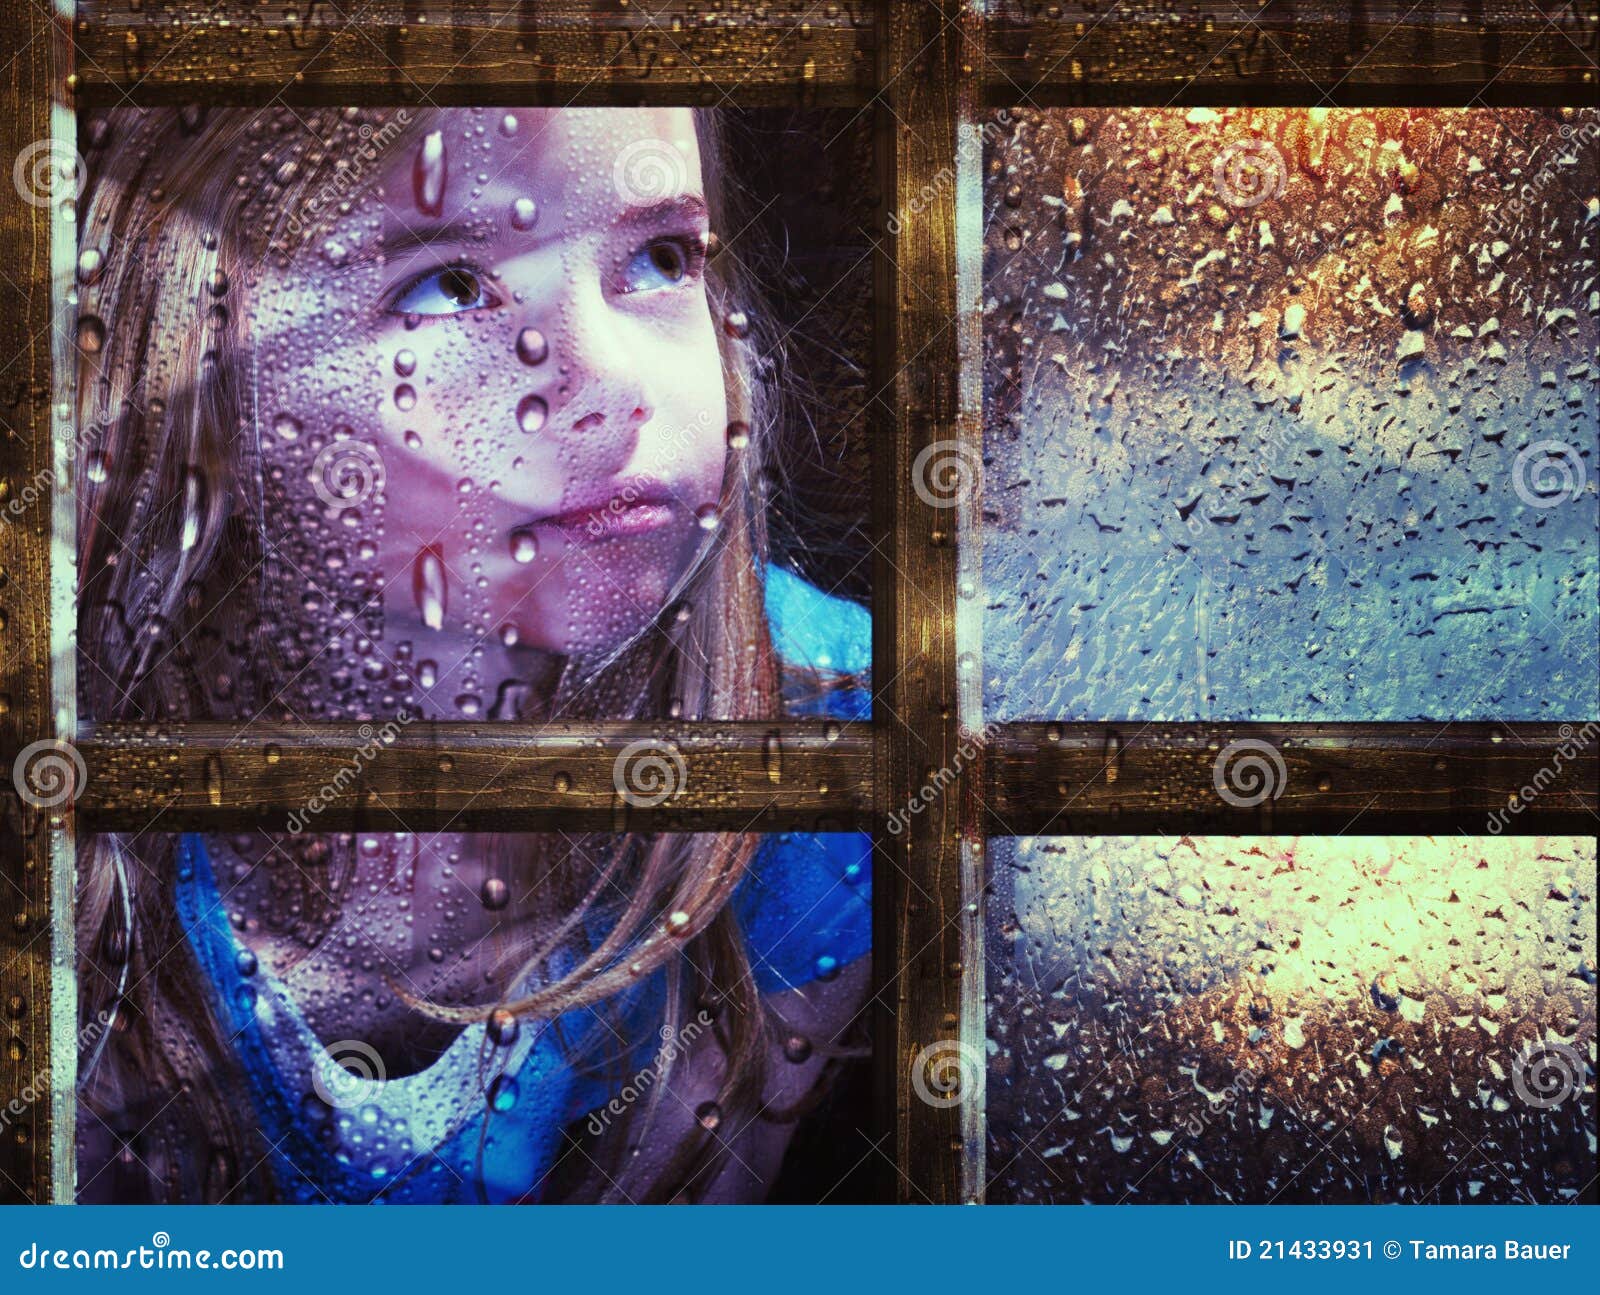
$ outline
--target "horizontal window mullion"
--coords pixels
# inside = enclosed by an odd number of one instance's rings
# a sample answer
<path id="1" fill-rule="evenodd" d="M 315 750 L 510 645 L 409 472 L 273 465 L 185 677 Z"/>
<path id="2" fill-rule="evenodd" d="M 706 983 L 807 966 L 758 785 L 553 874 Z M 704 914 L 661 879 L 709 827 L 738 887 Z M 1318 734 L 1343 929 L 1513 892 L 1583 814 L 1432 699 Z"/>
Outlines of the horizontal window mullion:
<path id="1" fill-rule="evenodd" d="M 1590 834 L 1600 828 L 1595 799 L 1600 779 L 1600 722 L 1567 723 L 1012 723 L 991 728 L 984 812 L 995 835 L 1355 833 Z"/>
<path id="2" fill-rule="evenodd" d="M 1485 5 L 1479 0 L 1353 5 L 1346 0 L 1278 0 L 1262 5 L 1216 6 L 1203 15 L 1179 15 L 1163 0 L 1120 0 L 1112 12 L 1090 0 L 998 0 L 988 8 L 983 81 L 989 106 L 1232 106 L 1245 102 L 1259 106 L 1571 106 L 1591 101 L 1598 35 L 1576 5 L 1547 16 L 1535 5 Z"/>
<path id="3" fill-rule="evenodd" d="M 869 0 L 826 6 L 795 0 L 722 12 L 682 0 L 619 5 L 583 0 L 466 0 L 446 7 L 380 0 L 354 9 L 320 6 L 263 8 L 254 0 L 226 0 L 197 8 L 180 23 L 169 10 L 133 0 L 95 4 L 76 24 L 80 103 L 184 104 L 199 98 L 208 103 L 350 106 L 385 103 L 444 105 L 593 104 L 720 106 L 861 106 L 872 96 L 872 6 Z"/>
<path id="4" fill-rule="evenodd" d="M 111 724 L 86 727 L 79 736 L 85 776 L 75 805 L 79 826 L 90 831 L 173 831 L 257 826 L 291 831 L 384 830 L 774 830 L 787 828 L 840 829 L 863 822 L 871 807 L 871 727 L 826 721 L 666 724 L 647 720 L 545 725 L 390 720 L 364 724 Z"/>

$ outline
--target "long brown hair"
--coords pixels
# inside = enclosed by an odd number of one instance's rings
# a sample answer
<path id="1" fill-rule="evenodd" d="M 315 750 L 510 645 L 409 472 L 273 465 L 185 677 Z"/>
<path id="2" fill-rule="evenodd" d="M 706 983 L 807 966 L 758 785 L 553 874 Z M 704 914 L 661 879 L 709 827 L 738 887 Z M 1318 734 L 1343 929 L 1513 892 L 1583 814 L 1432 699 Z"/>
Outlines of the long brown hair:
<path id="1" fill-rule="evenodd" d="M 324 643 L 284 596 L 264 522 L 278 488 L 256 449 L 262 412 L 243 312 L 231 309 L 227 285 L 245 283 L 263 258 L 283 258 L 316 230 L 297 216 L 352 194 L 398 120 L 414 131 L 428 114 L 386 110 L 232 111 L 114 109 L 87 122 L 82 133 L 89 180 L 80 204 L 78 452 L 81 706 L 92 721 L 308 716 L 379 719 L 400 700 L 390 683 L 331 698 L 303 681 Z M 175 837 L 94 837 L 80 851 L 78 922 L 81 1015 L 112 1014 L 109 1042 L 86 1059 L 81 1100 L 109 1121 L 162 1116 L 139 1150 L 169 1200 L 272 1199 L 276 1192 L 250 1118 L 248 1089 L 174 907 Z M 598 884 L 592 873 L 558 870 L 552 890 L 566 914 L 517 956 L 524 973 L 564 948 L 576 965 L 517 1001 L 449 1007 L 417 1002 L 417 1010 L 455 1021 L 484 1018 L 495 1007 L 545 1018 L 607 1001 L 661 968 L 668 981 L 662 1039 L 710 1003 L 727 1063 L 717 1101 L 730 1116 L 753 1111 L 761 1086 L 767 1027 L 738 925 L 727 903 L 754 853 L 756 838 L 733 833 L 608 839 Z M 756 374 L 763 355 L 762 312 L 749 310 L 749 285 L 735 283 L 736 257 L 712 258 L 706 276 L 714 312 L 746 308 L 752 328 L 719 328 L 730 413 L 751 431 L 730 441 L 717 533 L 660 620 L 604 662 L 568 663 L 553 703 L 562 717 L 758 718 L 780 708 L 778 671 L 762 607 L 767 537 L 760 500 L 762 443 L 777 418 L 772 390 Z M 650 1182 L 629 1181 L 627 1132 L 606 1139 L 615 1154 L 575 1195 L 668 1199 L 689 1182 L 707 1182 L 718 1147 L 699 1129 Z M 353 840 L 347 835 L 283 840 L 300 878 L 309 945 L 326 933 L 338 910 L 317 904 L 353 867 Z M 696 112 L 714 229 L 729 229 L 715 115 Z M 352 570 L 342 643 L 380 630 L 369 607 L 374 589 Z M 591 947 L 582 933 L 608 888 L 626 893 Z M 495 842 L 501 865 L 538 846 L 520 837 Z M 614 1068 L 619 1058 L 577 1057 L 574 1064 Z M 664 914 L 689 914 L 668 931 Z"/>

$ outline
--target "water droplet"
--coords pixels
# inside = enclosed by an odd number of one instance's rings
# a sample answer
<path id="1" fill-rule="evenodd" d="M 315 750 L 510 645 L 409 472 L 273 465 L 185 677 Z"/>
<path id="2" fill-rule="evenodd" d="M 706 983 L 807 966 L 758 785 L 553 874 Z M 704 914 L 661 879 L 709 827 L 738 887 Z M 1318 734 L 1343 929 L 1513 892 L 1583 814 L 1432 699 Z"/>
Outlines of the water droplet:
<path id="1" fill-rule="evenodd" d="M 416 605 L 426 627 L 435 630 L 442 628 L 447 604 L 447 591 L 445 569 L 438 552 L 430 548 L 420 552 L 414 565 L 413 590 Z M 424 686 L 432 686 L 425 681 Z"/>
<path id="2" fill-rule="evenodd" d="M 408 411 L 415 406 L 417 397 L 415 389 L 411 385 L 403 383 L 394 388 L 394 402 L 397 408 L 403 411 Z"/>
<path id="3" fill-rule="evenodd" d="M 803 1063 L 811 1056 L 813 1049 L 811 1041 L 803 1036 L 796 1034 L 788 1036 L 785 1041 L 783 1047 L 785 1058 L 792 1063 L 799 1064 Z"/>
<path id="4" fill-rule="evenodd" d="M 537 204 L 531 198 L 523 197 L 514 201 L 511 210 L 511 223 L 514 229 L 524 231 L 531 229 L 537 221 Z"/>
<path id="5" fill-rule="evenodd" d="M 508 112 L 503 115 L 499 124 L 500 133 L 504 136 L 509 137 L 516 135 L 519 127 L 518 118 L 512 113 Z"/>
<path id="6" fill-rule="evenodd" d="M 514 560 L 522 565 L 534 560 L 538 553 L 537 539 L 533 531 L 527 528 L 517 528 L 510 533 L 510 553 Z"/>
<path id="7" fill-rule="evenodd" d="M 533 434 L 538 432 L 544 427 L 548 414 L 548 407 L 544 399 L 536 395 L 528 395 L 521 400 L 517 408 L 516 416 L 519 427 L 524 433 Z"/>
<path id="8" fill-rule="evenodd" d="M 78 319 L 76 334 L 77 345 L 86 354 L 98 354 L 103 348 L 105 337 L 105 325 L 99 317 L 92 314 L 85 314 Z"/>
<path id="9" fill-rule="evenodd" d="M 273 420 L 273 432 L 281 441 L 292 441 L 298 439 L 301 431 L 301 423 L 288 413 L 281 413 Z"/>
<path id="10" fill-rule="evenodd" d="M 403 349 L 396 354 L 394 361 L 394 369 L 397 375 L 403 377 L 410 377 L 415 371 L 417 362 L 415 353 L 409 349 Z"/>
<path id="11" fill-rule="evenodd" d="M 703 1128 L 709 1131 L 715 1130 L 720 1124 L 722 1117 L 722 1111 L 719 1105 L 713 1101 L 707 1101 L 696 1108 L 695 1115 L 696 1119 Z"/>
<path id="12" fill-rule="evenodd" d="M 697 523 L 701 529 L 709 532 L 717 530 L 720 524 L 720 512 L 717 506 L 708 504 L 700 507 L 695 514 Z"/>
<path id="13" fill-rule="evenodd" d="M 691 925 L 691 918 L 688 912 L 681 910 L 677 910 L 670 913 L 666 921 L 667 930 L 669 934 L 680 937 L 688 933 Z"/>
<path id="14" fill-rule="evenodd" d="M 489 1104 L 494 1111 L 504 1113 L 514 1108 L 520 1095 L 520 1090 L 516 1078 L 503 1074 L 496 1077 L 489 1089 Z"/>
<path id="15" fill-rule="evenodd" d="M 105 260 L 100 250 L 95 248 L 87 248 L 80 252 L 77 264 L 77 280 L 86 286 L 91 285 L 97 281 L 103 272 Z"/>
<path id="16" fill-rule="evenodd" d="M 530 327 L 520 330 L 516 340 L 516 354 L 521 361 L 530 365 L 536 365 L 544 362 L 548 356 L 548 342 L 539 330 Z"/>
<path id="17" fill-rule="evenodd" d="M 490 1014 L 487 1025 L 487 1031 L 490 1039 L 495 1045 L 504 1047 L 513 1044 L 520 1034 L 520 1025 L 514 1014 L 507 1009 L 496 1009 Z"/>
<path id="18" fill-rule="evenodd" d="M 728 336 L 737 340 L 746 338 L 750 330 L 750 321 L 748 315 L 743 310 L 735 310 L 728 313 L 724 321 L 724 329 Z"/>
<path id="19" fill-rule="evenodd" d="M 727 443 L 730 448 L 741 449 L 749 445 L 750 435 L 750 428 L 747 422 L 737 420 L 730 423 L 727 428 Z"/>
<path id="20" fill-rule="evenodd" d="M 497 911 L 505 908 L 509 901 L 509 888 L 504 880 L 497 878 L 487 878 L 480 889 L 480 899 L 485 908 L 492 911 Z"/>
<path id="21" fill-rule="evenodd" d="M 437 216 L 442 213 L 446 183 L 446 151 L 442 131 L 433 131 L 426 136 L 418 147 L 413 170 L 413 193 L 417 208 L 427 215 Z"/>
<path id="22" fill-rule="evenodd" d="M 205 504 L 205 479 L 198 468 L 187 467 L 184 473 L 184 506 L 180 545 L 182 550 L 187 551 L 195 547 L 199 540 L 204 518 Z"/>
<path id="23" fill-rule="evenodd" d="M 421 436 L 415 429 L 406 429 L 403 435 L 403 440 L 406 447 L 412 450 L 420 450 L 423 443 Z"/>

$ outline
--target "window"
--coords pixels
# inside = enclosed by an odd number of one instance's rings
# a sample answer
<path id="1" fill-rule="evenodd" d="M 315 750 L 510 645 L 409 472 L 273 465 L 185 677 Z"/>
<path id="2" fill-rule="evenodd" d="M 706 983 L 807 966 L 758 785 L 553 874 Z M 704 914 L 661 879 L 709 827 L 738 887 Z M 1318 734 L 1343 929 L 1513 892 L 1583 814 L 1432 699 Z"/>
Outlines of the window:
<path id="1" fill-rule="evenodd" d="M 92 988 L 74 977 L 74 916 L 111 895 L 73 895 L 73 857 L 96 834 L 276 831 L 315 798 L 324 831 L 873 833 L 871 1166 L 880 1200 L 1002 1199 L 1012 1188 L 985 1131 L 985 1016 L 1005 1003 L 988 955 L 1003 838 L 1063 836 L 1164 838 L 1331 837 L 1343 833 L 1593 836 L 1594 671 L 1493 608 L 1425 640 L 1426 664 L 1410 669 L 1401 632 L 1369 624 L 1394 689 L 1344 679 L 1351 639 L 1331 626 L 1328 647 L 1274 696 L 1272 666 L 1227 660 L 1224 632 L 1295 634 L 1291 656 L 1308 653 L 1311 582 L 1263 618 L 1242 597 L 1202 635 L 1193 626 L 1194 590 L 1168 586 L 1135 620 L 1129 648 L 1106 617 L 1066 674 L 1055 668 L 1074 640 L 1023 611 L 1027 578 L 1191 516 L 1219 529 L 1246 484 L 1199 499 L 1150 466 L 1089 531 L 1080 499 L 1064 528 L 1027 536 L 1016 582 L 992 563 L 1023 502 L 1045 514 L 1045 499 L 995 447 L 1006 393 L 992 390 L 993 260 L 1012 238 L 1064 245 L 1076 195 L 1063 187 L 1059 209 L 1017 217 L 991 167 L 1022 131 L 1086 132 L 1130 159 L 1159 146 L 1130 107 L 1158 106 L 1177 118 L 1253 103 L 1522 109 L 1551 156 L 1592 118 L 1561 113 L 1593 92 L 1578 13 L 1479 16 L 1474 5 L 1437 4 L 1388 28 L 1341 4 L 1283 7 L 1180 24 L 1085 4 L 789 3 L 704 10 L 671 2 L 380 4 L 354 21 L 328 6 L 219 5 L 203 18 L 124 1 L 82 6 L 70 27 L 26 6 L 3 19 L 15 57 L 6 130 L 20 204 L 7 224 L 5 434 L 0 440 L 0 753 L 9 769 L 0 970 L 7 1111 L 0 1165 L 6 1199 L 70 1200 L 76 1188 L 76 1078 L 101 1040 L 80 1016 Z M 594 712 L 558 725 L 488 719 L 489 693 L 463 688 L 368 755 L 380 712 L 134 722 L 83 711 L 72 556 L 82 543 L 74 502 L 94 473 L 75 459 L 86 392 L 75 388 L 78 352 L 98 339 L 79 313 L 78 129 L 100 111 L 175 109 L 201 130 L 208 111 L 638 106 L 826 111 L 871 130 L 871 157 L 817 206 L 867 199 L 880 215 L 870 237 L 871 325 L 856 481 L 870 477 L 869 569 L 844 562 L 832 577 L 846 596 L 871 599 L 871 718 L 815 714 L 723 719 L 712 708 L 648 721 Z M 1535 499 L 1481 513 L 1547 534 L 1538 557 L 1473 559 L 1486 589 L 1531 583 L 1544 616 L 1592 641 L 1594 442 L 1592 364 L 1592 284 L 1560 256 L 1593 254 L 1582 241 L 1536 251 L 1562 270 L 1507 356 L 1541 370 L 1510 422 L 1567 444 L 1575 457 L 1531 460 Z M 1441 491 L 1443 534 L 1481 527 L 1449 474 L 1484 438 L 1440 420 L 1435 455 L 1406 474 L 1413 499 Z M 667 744 L 675 793 L 624 796 L 616 775 L 636 742 Z M 1502 647 L 1536 663 L 1481 701 L 1452 693 Z M 1396 469 L 1395 493 L 1352 500 L 1373 526 L 1416 548 Z M 1069 456 L 1053 465 L 1071 494 L 1123 484 L 1108 461 Z M 790 491 L 775 511 L 780 525 L 804 531 L 828 501 Z M 1408 398 L 1449 400 L 1426 356 Z M 171 497 L 211 508 L 207 479 L 178 477 Z M 1106 666 L 1145 647 L 1163 663 L 1141 675 Z M 1592 953 L 1575 992 L 1593 1040 Z M 1293 322 L 1259 303 L 1268 346 Z M 1406 569 L 1403 605 L 1436 599 Z M 1585 480 L 1555 511 L 1538 506 L 1580 476 Z M 1059 284 L 1112 269 L 1086 259 Z M 1105 596 L 1090 578 L 1066 600 Z M 1124 219 L 1108 189 L 1107 229 Z M 1133 322 L 1142 304 L 1107 302 Z"/>

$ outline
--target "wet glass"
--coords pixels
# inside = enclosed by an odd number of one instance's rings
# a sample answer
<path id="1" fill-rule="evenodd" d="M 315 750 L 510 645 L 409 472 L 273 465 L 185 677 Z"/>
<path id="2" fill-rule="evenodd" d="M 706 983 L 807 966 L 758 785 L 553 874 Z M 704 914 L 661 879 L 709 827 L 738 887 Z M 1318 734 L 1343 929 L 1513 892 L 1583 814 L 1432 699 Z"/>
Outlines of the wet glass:
<path id="1" fill-rule="evenodd" d="M 1184 838 L 1008 838 L 995 841 L 988 920 L 988 1198 L 991 1202 L 1202 1203 L 1565 1203 L 1596 1198 L 1596 844 L 1584 838 Z"/>
<path id="2" fill-rule="evenodd" d="M 1596 713 L 1598 610 L 1595 232 L 1600 118 L 1593 110 L 1193 109 L 998 112 L 984 128 L 984 648 L 988 719 L 1313 720 L 1562 719 Z"/>
<path id="3" fill-rule="evenodd" d="M 86 115 L 79 125 L 85 172 L 75 293 L 78 372 L 81 710 L 90 719 L 772 719 L 795 694 L 863 684 L 870 665 L 862 412 L 870 286 L 868 194 L 840 184 L 865 149 L 865 126 L 838 113 L 604 109 L 123 109 Z"/>
<path id="4" fill-rule="evenodd" d="M 79 717 L 163 737 L 167 721 L 228 722 L 242 759 L 254 749 L 247 721 L 335 721 L 386 744 L 415 719 L 544 722 L 865 717 L 871 666 L 863 459 L 871 196 L 854 182 L 870 124 L 843 113 L 600 109 L 125 109 L 84 115 L 76 306 L 78 457 L 67 495 L 79 512 Z M 859 834 L 629 836 L 318 832 L 319 796 L 273 814 L 274 831 L 172 836 L 159 831 L 84 837 L 79 848 L 80 1194 L 84 1200 L 486 1201 L 854 1199 L 849 1131 L 865 1125 L 858 1028 L 870 938 L 870 866 Z"/>
<path id="5" fill-rule="evenodd" d="M 87 1202 L 504 1203 L 859 1199 L 869 1120 L 865 1082 L 871 905 L 870 839 L 856 833 L 652 837 L 250 833 L 89 837 L 80 849 L 78 1198 Z"/>

